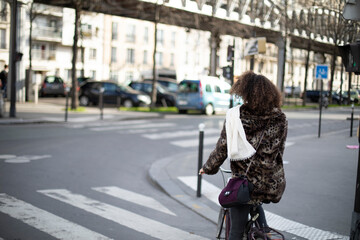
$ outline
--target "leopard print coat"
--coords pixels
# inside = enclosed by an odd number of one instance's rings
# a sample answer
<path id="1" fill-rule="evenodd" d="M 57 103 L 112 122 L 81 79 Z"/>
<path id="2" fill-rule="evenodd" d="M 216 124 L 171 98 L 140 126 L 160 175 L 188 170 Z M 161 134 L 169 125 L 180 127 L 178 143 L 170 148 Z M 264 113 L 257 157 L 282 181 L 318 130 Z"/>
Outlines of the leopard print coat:
<path id="1" fill-rule="evenodd" d="M 248 141 L 255 149 L 258 147 L 257 151 L 253 157 L 243 161 L 231 161 L 231 170 L 233 175 L 238 174 L 245 174 L 251 160 L 252 162 L 247 174 L 248 180 L 255 186 L 251 196 L 252 201 L 268 203 L 271 202 L 275 203 L 279 202 L 285 189 L 286 184 L 282 158 L 285 146 L 285 142 L 287 135 L 287 122 L 285 114 L 279 109 L 275 108 L 269 113 L 258 115 L 254 114 L 246 105 L 242 105 L 240 109 L 240 116 Z M 203 166 L 203 169 L 206 174 L 216 174 L 227 157 L 227 145 L 225 123 L 215 148 L 211 153 L 207 161 Z M 258 146 L 262 133 L 263 138 L 259 146 Z"/>

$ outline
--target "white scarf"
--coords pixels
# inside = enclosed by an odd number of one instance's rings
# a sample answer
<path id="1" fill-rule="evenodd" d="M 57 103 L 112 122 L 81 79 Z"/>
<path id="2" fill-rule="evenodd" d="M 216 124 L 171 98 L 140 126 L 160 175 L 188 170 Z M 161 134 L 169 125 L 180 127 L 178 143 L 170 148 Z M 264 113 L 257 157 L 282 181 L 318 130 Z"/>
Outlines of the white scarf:
<path id="1" fill-rule="evenodd" d="M 240 105 L 232 108 L 227 111 L 226 118 L 226 125 L 227 147 L 228 157 L 231 161 L 235 161 L 244 160 L 249 158 L 254 155 L 256 151 L 248 141 L 247 141 L 245 133 L 240 117 Z"/>

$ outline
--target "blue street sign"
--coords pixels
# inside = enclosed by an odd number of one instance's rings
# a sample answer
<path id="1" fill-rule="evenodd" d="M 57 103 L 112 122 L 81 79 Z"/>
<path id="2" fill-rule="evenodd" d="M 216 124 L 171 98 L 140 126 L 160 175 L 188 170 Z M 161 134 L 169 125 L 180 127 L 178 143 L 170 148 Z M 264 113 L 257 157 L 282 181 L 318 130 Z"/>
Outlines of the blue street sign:
<path id="1" fill-rule="evenodd" d="M 327 79 L 328 77 L 328 71 L 329 67 L 326 65 L 316 65 L 316 79 Z"/>

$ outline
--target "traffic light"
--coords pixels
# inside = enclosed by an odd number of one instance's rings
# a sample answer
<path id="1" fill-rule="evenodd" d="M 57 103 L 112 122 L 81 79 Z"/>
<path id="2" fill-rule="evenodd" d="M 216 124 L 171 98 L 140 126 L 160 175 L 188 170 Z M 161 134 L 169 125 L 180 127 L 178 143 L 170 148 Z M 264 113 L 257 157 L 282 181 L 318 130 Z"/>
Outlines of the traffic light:
<path id="1" fill-rule="evenodd" d="M 234 54 L 234 46 L 230 45 L 229 45 L 227 49 L 227 61 L 230 62 L 233 60 Z"/>
<path id="2" fill-rule="evenodd" d="M 343 46 L 339 46 L 340 53 L 346 70 L 348 72 L 353 72 L 357 75 L 360 75 L 360 41 L 356 41 L 358 42 L 347 44 Z"/>
<path id="3" fill-rule="evenodd" d="M 230 66 L 226 66 L 222 68 L 223 72 L 223 77 L 224 77 L 230 80 L 231 79 L 232 71 L 232 67 Z"/>

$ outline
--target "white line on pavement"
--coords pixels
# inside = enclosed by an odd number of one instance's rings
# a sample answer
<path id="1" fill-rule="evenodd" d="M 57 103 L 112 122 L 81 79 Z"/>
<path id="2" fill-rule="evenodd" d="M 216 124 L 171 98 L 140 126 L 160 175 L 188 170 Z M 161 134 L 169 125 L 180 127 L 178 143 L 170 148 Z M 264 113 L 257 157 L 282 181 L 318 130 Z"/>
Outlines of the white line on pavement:
<path id="1" fill-rule="evenodd" d="M 132 203 L 140 205 L 149 208 L 168 214 L 175 216 L 177 215 L 171 211 L 159 202 L 153 198 L 124 189 L 118 187 L 112 186 L 108 186 L 110 187 L 96 187 L 92 188 L 92 189 L 109 195 L 114 197 L 128 201 Z"/>
<path id="2" fill-rule="evenodd" d="M 91 240 L 89 239 L 104 240 L 109 239 L 109 238 L 76 224 L 59 217 L 53 214 L 38 208 L 32 205 L 17 199 L 4 193 L 0 193 L 0 211 L 31 226 L 40 230 L 58 239 Z"/>
<path id="3" fill-rule="evenodd" d="M 199 143 L 199 140 L 195 138 L 193 139 L 183 140 L 173 141 L 169 142 L 172 144 L 183 148 L 192 147 L 198 147 Z M 215 145 L 217 142 L 219 138 L 219 136 L 215 137 L 205 137 L 204 140 L 204 146 L 207 145 Z"/>
<path id="4" fill-rule="evenodd" d="M 154 140 L 159 139 L 164 139 L 180 137 L 191 136 L 195 136 L 199 134 L 199 130 L 190 130 L 186 131 L 182 130 L 184 131 L 167 132 L 154 134 L 146 134 L 142 135 L 143 137 Z M 215 133 L 220 134 L 220 129 L 210 128 L 205 130 L 204 134 L 211 134 Z"/>
<path id="5" fill-rule="evenodd" d="M 156 238 L 170 240 L 186 239 L 189 240 L 201 240 L 205 238 L 190 233 L 142 216 L 126 210 L 104 203 L 94 200 L 78 194 L 73 193 L 65 189 L 51 189 L 49 190 L 39 190 L 38 192 L 45 194 L 45 195 L 86 211 L 122 225 L 137 231 L 151 236 Z"/>
<path id="6" fill-rule="evenodd" d="M 265 210 L 267 221 L 270 226 L 276 229 L 290 233 L 306 239 L 327 240 L 333 239 L 342 240 L 348 240 L 349 237 L 314 228 L 285 218 L 272 213 Z M 221 189 L 214 185 L 203 179 L 202 182 L 202 194 L 210 200 L 215 203 L 219 205 L 218 200 L 218 195 L 221 191 Z M 197 176 L 182 176 L 177 178 L 192 189 L 196 191 L 197 189 Z"/>
<path id="7" fill-rule="evenodd" d="M 126 129 L 138 129 L 143 128 L 162 127 L 171 127 L 177 125 L 174 123 L 151 123 L 147 124 L 130 125 L 122 126 L 110 126 L 98 127 L 90 128 L 90 130 L 95 131 L 108 131 Z"/>

